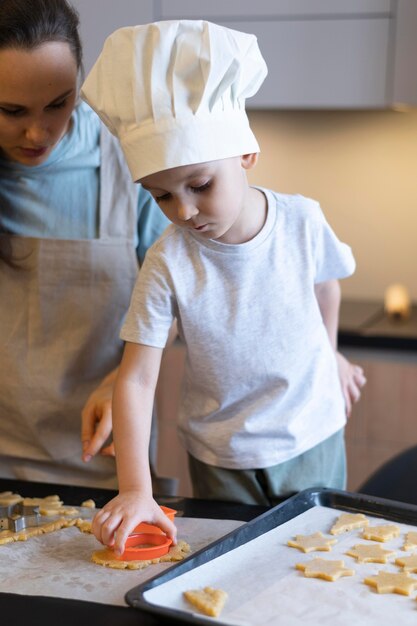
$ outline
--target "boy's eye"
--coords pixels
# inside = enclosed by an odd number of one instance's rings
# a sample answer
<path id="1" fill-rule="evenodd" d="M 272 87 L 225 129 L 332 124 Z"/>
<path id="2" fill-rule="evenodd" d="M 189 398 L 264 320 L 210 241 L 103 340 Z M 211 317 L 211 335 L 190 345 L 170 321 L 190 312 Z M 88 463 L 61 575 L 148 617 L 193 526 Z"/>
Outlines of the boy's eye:
<path id="1" fill-rule="evenodd" d="M 191 188 L 194 193 L 201 193 L 208 189 L 210 187 L 211 183 L 211 181 L 208 181 L 202 185 L 194 187 L 193 185 Z"/>

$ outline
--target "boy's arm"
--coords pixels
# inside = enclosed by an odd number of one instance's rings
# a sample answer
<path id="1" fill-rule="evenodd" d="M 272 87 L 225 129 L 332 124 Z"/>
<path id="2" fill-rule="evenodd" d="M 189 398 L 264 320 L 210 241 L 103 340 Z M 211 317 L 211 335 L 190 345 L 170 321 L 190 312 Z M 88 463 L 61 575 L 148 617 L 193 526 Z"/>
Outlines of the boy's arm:
<path id="1" fill-rule="evenodd" d="M 116 553 L 122 554 L 127 537 L 139 523 L 144 521 L 155 524 L 175 540 L 175 527 L 152 498 L 152 484 L 149 463 L 149 440 L 155 389 L 162 355 L 162 349 L 127 342 L 115 383 L 113 398 L 113 428 L 119 489 L 119 495 L 104 506 L 94 518 L 92 528 L 97 539 L 106 545 L 113 546 Z"/>
<path id="2" fill-rule="evenodd" d="M 360 399 L 361 389 L 366 384 L 366 379 L 362 368 L 358 365 L 350 363 L 337 349 L 337 344 L 338 322 L 341 293 L 339 282 L 336 280 L 330 280 L 315 285 L 315 292 L 324 324 L 328 333 L 330 342 L 335 352 L 337 361 L 342 392 L 345 400 L 347 416 L 351 415 L 352 405 Z"/>

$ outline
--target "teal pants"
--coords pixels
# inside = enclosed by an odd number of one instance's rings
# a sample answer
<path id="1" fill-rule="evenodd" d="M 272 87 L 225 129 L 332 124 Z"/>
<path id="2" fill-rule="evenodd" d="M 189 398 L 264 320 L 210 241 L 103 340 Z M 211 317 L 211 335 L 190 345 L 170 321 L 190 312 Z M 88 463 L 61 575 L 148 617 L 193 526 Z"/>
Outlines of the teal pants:
<path id="1" fill-rule="evenodd" d="M 344 435 L 344 428 L 318 445 L 295 458 L 283 463 L 274 466 L 261 469 L 237 470 L 218 467 L 205 464 L 188 454 L 188 461 L 190 474 L 193 487 L 193 496 L 197 498 L 236 502 L 244 504 L 254 504 L 272 506 L 280 502 L 284 498 L 297 492 L 309 488 L 323 488 L 346 489 L 346 459 Z"/>

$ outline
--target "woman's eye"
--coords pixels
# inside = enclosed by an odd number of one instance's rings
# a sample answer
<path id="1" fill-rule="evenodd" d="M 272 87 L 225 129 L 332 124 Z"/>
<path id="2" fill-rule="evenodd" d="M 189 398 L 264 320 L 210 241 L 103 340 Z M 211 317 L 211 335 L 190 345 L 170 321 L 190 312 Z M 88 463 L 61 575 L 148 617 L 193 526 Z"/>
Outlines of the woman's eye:
<path id="1" fill-rule="evenodd" d="M 2 113 L 9 116 L 17 116 L 23 112 L 23 109 L 9 109 L 2 107 L 0 107 L 0 109 L 1 113 Z"/>
<path id="2" fill-rule="evenodd" d="M 194 187 L 191 187 L 192 191 L 195 193 L 199 193 L 203 192 L 209 188 L 211 184 L 211 181 L 208 181 L 202 185 Z"/>
<path id="3" fill-rule="evenodd" d="M 170 195 L 171 194 L 167 193 L 159 196 L 155 196 L 155 198 L 156 202 L 165 201 L 169 199 Z"/>
<path id="4" fill-rule="evenodd" d="M 65 107 L 67 103 L 67 101 L 65 98 L 64 100 L 51 104 L 47 107 L 50 109 L 60 109 Z"/>

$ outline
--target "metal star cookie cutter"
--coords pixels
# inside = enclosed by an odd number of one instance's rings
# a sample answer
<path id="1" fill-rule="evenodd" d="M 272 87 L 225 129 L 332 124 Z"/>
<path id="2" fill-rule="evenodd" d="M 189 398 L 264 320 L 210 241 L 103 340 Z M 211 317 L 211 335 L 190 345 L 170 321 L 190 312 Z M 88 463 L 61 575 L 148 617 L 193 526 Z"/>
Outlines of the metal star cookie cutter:
<path id="1" fill-rule="evenodd" d="M 0 530 L 8 530 L 14 532 L 18 532 L 30 527 L 38 526 L 41 520 L 41 516 L 39 510 L 39 506 L 33 506 L 25 505 L 20 502 L 6 506 L 0 506 Z"/>

